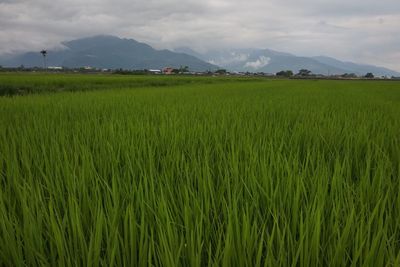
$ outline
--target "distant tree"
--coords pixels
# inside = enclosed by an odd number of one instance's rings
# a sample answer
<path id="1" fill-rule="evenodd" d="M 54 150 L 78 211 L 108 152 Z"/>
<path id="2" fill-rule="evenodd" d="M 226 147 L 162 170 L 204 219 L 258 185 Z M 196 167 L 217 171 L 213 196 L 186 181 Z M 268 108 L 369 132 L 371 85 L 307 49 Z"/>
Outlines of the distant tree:
<path id="1" fill-rule="evenodd" d="M 42 53 L 43 59 L 43 64 L 45 70 L 46 68 L 46 61 L 47 51 L 45 50 L 40 51 L 41 55 Z"/>
<path id="2" fill-rule="evenodd" d="M 370 73 L 368 73 L 363 77 L 371 79 L 374 78 L 374 74 L 369 72 Z"/>
<path id="3" fill-rule="evenodd" d="M 222 75 L 227 73 L 228 72 L 224 69 L 219 69 L 214 72 L 217 74 L 218 74 Z"/>
<path id="4" fill-rule="evenodd" d="M 173 68 L 172 73 L 177 74 L 178 74 L 182 71 L 179 69 L 174 69 Z"/>
<path id="5" fill-rule="evenodd" d="M 283 70 L 281 71 L 276 73 L 276 76 L 285 77 L 289 77 L 293 76 L 293 71 L 289 70 Z"/>
<path id="6" fill-rule="evenodd" d="M 346 78 L 357 78 L 357 75 L 354 73 L 346 73 L 342 75 L 341 76 L 341 77 Z"/>
<path id="7" fill-rule="evenodd" d="M 302 69 L 295 75 L 300 76 L 304 76 L 302 77 L 307 76 L 309 76 L 313 73 L 309 70 L 305 69 Z"/>
<path id="8" fill-rule="evenodd" d="M 189 71 L 189 67 L 187 66 L 182 67 L 184 66 L 180 66 L 179 73 L 188 73 Z"/>

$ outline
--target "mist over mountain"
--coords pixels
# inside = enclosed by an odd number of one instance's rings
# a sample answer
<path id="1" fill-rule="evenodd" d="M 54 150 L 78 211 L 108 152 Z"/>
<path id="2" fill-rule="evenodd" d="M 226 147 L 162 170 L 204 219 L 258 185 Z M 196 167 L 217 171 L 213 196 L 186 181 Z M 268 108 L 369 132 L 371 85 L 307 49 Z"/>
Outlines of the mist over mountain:
<path id="1" fill-rule="evenodd" d="M 376 66 L 372 65 L 362 64 L 358 64 L 351 62 L 346 62 L 335 59 L 330 57 L 322 56 L 316 56 L 318 57 L 313 57 L 313 59 L 330 66 L 336 67 L 342 69 L 347 70 L 347 74 L 351 72 L 356 74 L 361 75 L 365 74 L 369 72 L 373 73 L 378 76 L 399 76 L 400 74 L 399 72 L 383 67 Z"/>
<path id="2" fill-rule="evenodd" d="M 190 48 L 186 47 L 177 48 L 173 51 L 167 50 L 157 50 L 146 44 L 130 39 L 122 39 L 114 36 L 104 35 L 84 38 L 61 43 L 65 49 L 49 50 L 46 59 L 48 66 L 61 66 L 71 68 L 76 68 L 88 66 L 96 68 L 109 69 L 161 69 L 167 66 L 177 68 L 187 65 L 191 71 L 212 71 L 220 68 L 224 68 L 230 71 L 275 73 L 284 70 L 291 70 L 297 72 L 301 69 L 307 69 L 316 74 L 331 75 L 349 73 L 354 73 L 358 75 L 364 75 L 370 71 L 377 76 L 400 76 L 400 73 L 383 67 L 345 62 L 327 56 L 303 57 L 268 49 L 236 49 L 214 50 L 203 53 L 197 52 Z M 37 51 L 0 58 L 0 65 L 11 67 L 16 67 L 22 65 L 26 67 L 43 67 L 43 56 Z"/>
<path id="3" fill-rule="evenodd" d="M 168 66 L 169 67 L 179 68 L 181 66 L 188 66 L 190 70 L 199 71 L 214 70 L 219 67 L 203 61 L 191 55 L 164 50 L 157 50 L 146 44 L 138 42 L 132 39 L 123 39 L 113 36 L 101 35 L 99 36 L 89 37 L 66 42 L 62 43 L 66 49 L 60 50 L 49 51 L 46 58 L 48 66 L 60 66 L 72 68 L 76 68 L 88 66 L 97 68 L 112 69 L 160 69 Z M 39 67 L 43 66 L 43 60 L 42 55 L 38 52 L 29 52 L 19 55 L 10 56 L 7 58 L 0 59 L 0 65 L 14 67 L 22 65 L 26 67 Z"/>
<path id="4" fill-rule="evenodd" d="M 348 73 L 354 73 L 358 75 L 364 75 L 369 72 L 373 73 L 377 76 L 399 76 L 400 73 L 386 68 L 369 65 L 358 64 L 350 62 L 345 62 L 332 58 L 323 56 L 313 57 L 302 57 L 287 53 L 280 52 L 268 49 L 239 49 L 217 50 L 209 51 L 204 53 L 200 53 L 186 47 L 183 47 L 173 50 L 177 52 L 181 52 L 195 56 L 203 60 L 231 71 L 248 72 L 258 72 L 275 73 L 284 70 L 290 70 L 297 72 L 301 69 L 307 69 L 311 71 L 315 74 L 332 75 Z"/>

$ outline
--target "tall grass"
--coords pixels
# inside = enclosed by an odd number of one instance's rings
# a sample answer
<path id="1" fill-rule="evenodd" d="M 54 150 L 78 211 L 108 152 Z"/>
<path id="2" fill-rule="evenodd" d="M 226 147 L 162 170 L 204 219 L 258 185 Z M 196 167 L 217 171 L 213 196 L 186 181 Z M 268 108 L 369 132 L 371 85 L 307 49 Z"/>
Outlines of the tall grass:
<path id="1" fill-rule="evenodd" d="M 400 266 L 400 84 L 377 82 L 301 81 L 228 82 L 215 84 L 196 84 L 149 89 L 145 88 L 34 95 L 0 99 L 0 266 L 143 266 L 147 265 L 166 266 Z"/>

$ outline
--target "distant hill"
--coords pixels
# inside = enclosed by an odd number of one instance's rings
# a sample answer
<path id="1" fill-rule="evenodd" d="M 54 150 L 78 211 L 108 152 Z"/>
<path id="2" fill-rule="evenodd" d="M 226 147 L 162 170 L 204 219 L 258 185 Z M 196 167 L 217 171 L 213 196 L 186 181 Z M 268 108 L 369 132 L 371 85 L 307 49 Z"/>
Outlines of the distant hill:
<path id="1" fill-rule="evenodd" d="M 211 51 L 204 53 L 199 53 L 183 46 L 173 51 L 190 54 L 210 63 L 214 64 L 232 71 L 241 71 L 275 73 L 282 70 L 290 70 L 297 72 L 301 69 L 307 69 L 311 71 L 315 74 L 322 74 L 326 75 L 350 73 L 354 73 L 358 75 L 364 75 L 369 72 L 373 73 L 377 76 L 399 76 L 400 73 L 386 68 L 369 65 L 365 65 L 348 62 L 343 62 L 333 58 L 320 56 L 318 57 L 303 57 L 297 56 L 287 53 L 280 52 L 268 49 L 242 49 L 220 50 Z"/>
<path id="2" fill-rule="evenodd" d="M 399 76 L 400 74 L 399 72 L 388 69 L 389 68 L 380 67 L 372 65 L 358 64 L 350 62 L 345 62 L 329 57 L 323 56 L 319 56 L 317 57 L 313 57 L 313 59 L 325 64 L 346 70 L 347 70 L 347 73 L 351 73 L 351 72 L 359 75 L 363 75 L 369 72 L 370 72 L 377 76 Z"/>
<path id="3" fill-rule="evenodd" d="M 60 66 L 74 68 L 89 66 L 98 68 L 115 69 L 121 68 L 126 69 L 160 69 L 168 66 L 178 68 L 181 66 L 188 66 L 190 70 L 197 71 L 216 70 L 217 66 L 203 61 L 191 55 L 164 50 L 157 50 L 146 44 L 138 42 L 132 39 L 123 39 L 112 36 L 103 35 L 63 42 L 65 49 L 57 51 L 48 51 L 47 62 L 47 66 Z M 0 59 L 0 65 L 14 67 L 22 65 L 28 67 L 43 66 L 43 60 L 41 54 L 37 51 L 11 56 L 7 58 Z"/>

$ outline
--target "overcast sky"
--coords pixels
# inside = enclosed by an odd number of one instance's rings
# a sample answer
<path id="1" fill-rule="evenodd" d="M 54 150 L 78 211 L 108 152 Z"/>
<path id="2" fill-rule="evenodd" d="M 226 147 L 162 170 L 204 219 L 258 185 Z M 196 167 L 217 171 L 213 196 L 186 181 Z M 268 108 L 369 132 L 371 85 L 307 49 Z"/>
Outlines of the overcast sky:
<path id="1" fill-rule="evenodd" d="M 199 51 L 223 47 L 232 48 L 268 48 L 304 56 L 327 55 L 344 60 L 381 65 L 400 71 L 400 0 L 249 0 L 245 1 L 233 0 L 104 0 L 0 0 L 0 53 L 31 50 L 48 49 L 57 46 L 62 41 L 100 34 L 109 34 L 145 42 L 157 48 L 170 48 L 187 46 Z"/>

